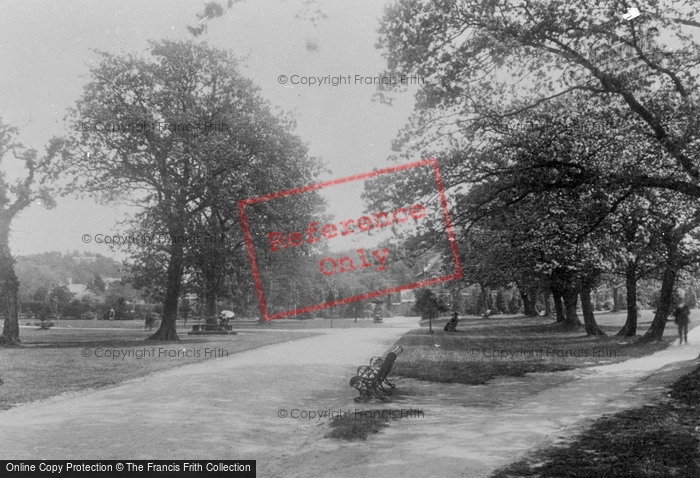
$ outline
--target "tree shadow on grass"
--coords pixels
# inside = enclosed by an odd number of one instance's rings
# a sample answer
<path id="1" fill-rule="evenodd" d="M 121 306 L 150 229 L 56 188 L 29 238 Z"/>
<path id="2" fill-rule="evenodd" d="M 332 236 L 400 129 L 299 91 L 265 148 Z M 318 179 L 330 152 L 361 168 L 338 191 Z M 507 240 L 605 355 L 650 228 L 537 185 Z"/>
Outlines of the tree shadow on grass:
<path id="1" fill-rule="evenodd" d="M 396 343 L 404 348 L 404 352 L 394 366 L 393 373 L 404 377 L 427 381 L 479 385 L 498 377 L 521 377 L 526 374 L 540 372 L 555 372 L 618 362 L 650 354 L 668 347 L 668 341 L 640 344 L 637 337 L 589 336 L 580 329 L 568 329 L 556 323 L 541 324 L 541 319 L 505 319 L 498 324 L 478 322 L 460 323 L 456 332 L 445 332 L 440 329 L 431 334 L 425 329 L 411 330 Z"/>

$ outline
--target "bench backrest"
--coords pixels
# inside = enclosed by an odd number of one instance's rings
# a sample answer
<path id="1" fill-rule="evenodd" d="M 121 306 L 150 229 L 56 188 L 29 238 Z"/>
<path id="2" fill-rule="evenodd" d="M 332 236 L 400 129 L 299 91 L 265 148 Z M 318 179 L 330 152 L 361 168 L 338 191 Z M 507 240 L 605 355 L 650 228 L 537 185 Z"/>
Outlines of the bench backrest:
<path id="1" fill-rule="evenodd" d="M 392 352 L 387 354 L 386 359 L 382 363 L 377 375 L 377 379 L 380 381 L 384 380 L 390 372 L 397 357 L 396 353 Z"/>

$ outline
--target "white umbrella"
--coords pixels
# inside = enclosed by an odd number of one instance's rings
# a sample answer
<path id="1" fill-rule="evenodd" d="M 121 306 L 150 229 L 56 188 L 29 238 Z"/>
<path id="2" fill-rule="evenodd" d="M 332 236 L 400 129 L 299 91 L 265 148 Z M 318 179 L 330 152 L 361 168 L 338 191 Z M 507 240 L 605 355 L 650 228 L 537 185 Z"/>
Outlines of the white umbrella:
<path id="1" fill-rule="evenodd" d="M 227 310 L 225 310 L 220 312 L 220 315 L 225 318 L 231 318 L 235 317 L 235 313 L 233 311 Z"/>

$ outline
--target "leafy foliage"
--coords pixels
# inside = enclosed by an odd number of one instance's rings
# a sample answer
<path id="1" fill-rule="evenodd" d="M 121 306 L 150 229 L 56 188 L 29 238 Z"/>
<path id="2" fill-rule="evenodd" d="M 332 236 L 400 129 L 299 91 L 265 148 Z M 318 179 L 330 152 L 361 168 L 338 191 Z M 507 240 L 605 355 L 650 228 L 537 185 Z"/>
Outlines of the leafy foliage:
<path id="1" fill-rule="evenodd" d="M 71 190 L 93 194 L 106 201 L 120 199 L 139 207 L 141 212 L 127 222 L 131 237 L 150 238 L 128 243 L 127 249 L 135 260 L 133 269 L 135 285 L 150 284 L 149 292 L 164 299 L 163 319 L 159 330 L 151 337 L 155 340 L 176 340 L 175 323 L 183 279 L 190 284 L 199 282 L 211 298 L 220 293 L 232 261 L 241 259 L 242 238 L 237 207 L 238 201 L 254 196 L 314 183 L 321 169 L 319 160 L 308 156 L 306 146 L 292 132 L 294 121 L 284 114 L 275 115 L 256 87 L 238 72 L 238 62 L 230 53 L 191 42 L 166 41 L 150 43 L 149 56 L 129 55 L 119 56 L 100 52 L 101 61 L 91 69 L 91 79 L 71 116 L 79 134 L 72 139 L 73 154 L 64 162 L 73 179 Z M 303 219 L 314 216 L 323 205 L 317 195 L 310 194 L 291 211 L 280 212 L 260 211 L 261 218 L 269 223 L 294 214 Z M 227 243 L 213 244 L 202 237 L 208 234 L 214 238 L 223 233 L 228 239 Z M 181 238 L 194 237 L 194 242 Z"/>

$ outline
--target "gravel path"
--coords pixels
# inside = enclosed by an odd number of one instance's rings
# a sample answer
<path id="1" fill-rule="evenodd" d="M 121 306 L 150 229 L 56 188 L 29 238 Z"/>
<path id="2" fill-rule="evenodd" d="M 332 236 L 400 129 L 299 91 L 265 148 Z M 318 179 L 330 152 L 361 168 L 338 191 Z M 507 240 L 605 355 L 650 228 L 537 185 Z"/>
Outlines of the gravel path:
<path id="1" fill-rule="evenodd" d="M 279 417 L 280 409 L 297 416 L 303 411 L 328 408 L 338 403 L 349 406 L 356 392 L 347 385 L 358 366 L 367 363 L 372 356 L 382 355 L 406 330 L 417 326 L 417 319 L 408 320 L 386 319 L 385 324 L 376 328 L 324 329 L 322 335 L 277 344 L 239 353 L 229 357 L 186 366 L 134 380 L 110 388 L 57 397 L 16 407 L 0 413 L 0 456 L 4 459 L 257 459 L 261 477 L 270 476 L 264 471 L 265 463 L 295 451 L 307 433 L 318 426 L 320 421 Z M 313 394 L 327 395 L 328 401 L 320 403 Z"/>
<path id="2" fill-rule="evenodd" d="M 700 348 L 700 326 L 689 332 L 689 345 L 676 345 L 652 355 L 615 364 L 557 373 L 530 374 L 523 378 L 507 378 L 496 380 L 484 386 L 427 383 L 404 379 L 397 380 L 397 389 L 404 393 L 392 400 L 391 406 L 397 408 L 417 408 L 424 411 L 423 418 L 403 419 L 365 443 L 337 444 L 318 434 L 299 450 L 287 466 L 295 472 L 285 476 L 318 476 L 344 478 L 364 476 L 381 476 L 385 478 L 402 478 L 487 477 L 496 469 L 514 461 L 533 449 L 555 443 L 578 432 L 593 419 L 642 404 L 666 385 L 663 380 L 655 379 L 655 372 L 682 366 L 697 365 Z M 366 408 L 381 408 L 383 405 L 372 404 Z M 278 476 L 284 476 L 280 467 Z"/>
<path id="3" fill-rule="evenodd" d="M 418 408 L 425 414 L 421 417 L 393 422 L 389 428 L 363 443 L 344 443 L 324 438 L 328 420 L 301 416 L 326 411 L 351 413 L 358 408 L 348 381 L 358 366 L 387 350 L 406 330 L 417 326 L 416 319 L 394 318 L 375 328 L 324 329 L 321 335 L 246 351 L 224 359 L 185 366 L 109 388 L 35 402 L 0 413 L 0 456 L 4 459 L 257 459 L 259 477 L 336 477 L 381 476 L 386 478 L 469 477 L 487 476 L 491 471 L 518 458 L 521 454 L 573 433 L 589 420 L 642 402 L 643 379 L 663 366 L 698 357 L 700 328 L 690 331 L 690 346 L 675 346 L 651 356 L 612 365 L 552 374 L 534 374 L 521 379 L 500 379 L 482 387 L 453 384 L 431 384 L 405 379 L 396 380 L 399 393 L 387 406 L 374 401 L 360 406 L 365 409 L 394 408 Z"/>

